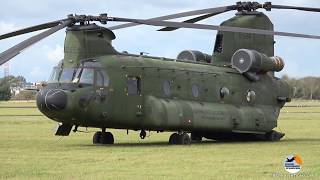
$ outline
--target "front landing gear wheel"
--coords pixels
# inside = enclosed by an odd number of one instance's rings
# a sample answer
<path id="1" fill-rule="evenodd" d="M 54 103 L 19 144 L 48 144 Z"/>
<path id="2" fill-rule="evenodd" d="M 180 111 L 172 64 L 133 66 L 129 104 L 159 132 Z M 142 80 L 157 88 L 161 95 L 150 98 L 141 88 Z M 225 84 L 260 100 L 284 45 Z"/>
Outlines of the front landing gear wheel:
<path id="1" fill-rule="evenodd" d="M 187 145 L 191 144 L 191 140 L 189 135 L 186 133 L 179 134 L 175 133 L 174 133 L 170 136 L 169 140 L 169 144 L 176 145 Z"/>
<path id="2" fill-rule="evenodd" d="M 114 144 L 114 138 L 112 134 L 113 133 L 107 132 L 102 132 L 98 131 L 100 132 L 96 132 L 93 137 L 93 144 Z"/>
<path id="3" fill-rule="evenodd" d="M 94 136 L 93 137 L 93 144 L 99 144 L 100 143 L 100 139 L 102 134 L 102 132 L 95 132 Z"/>
<path id="4" fill-rule="evenodd" d="M 103 144 L 114 144 L 114 138 L 111 132 L 103 132 L 101 135 L 100 139 L 100 143 Z"/>

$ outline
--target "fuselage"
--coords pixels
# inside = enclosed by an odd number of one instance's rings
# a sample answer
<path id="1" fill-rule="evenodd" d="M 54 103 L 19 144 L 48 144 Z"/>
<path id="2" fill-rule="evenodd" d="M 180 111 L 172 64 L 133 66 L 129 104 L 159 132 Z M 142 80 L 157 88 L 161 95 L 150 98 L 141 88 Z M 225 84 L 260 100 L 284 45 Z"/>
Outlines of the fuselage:
<path id="1" fill-rule="evenodd" d="M 218 32 L 212 58 L 206 58 L 206 61 L 181 61 L 163 58 L 133 55 L 125 53 L 118 53 L 112 45 L 112 41 L 115 37 L 114 33 L 108 29 L 91 24 L 76 26 L 67 28 L 64 52 L 64 59 L 54 71 L 47 86 L 40 91 L 37 100 L 38 107 L 46 116 L 65 125 L 60 128 L 62 134 L 68 134 L 72 126 L 96 127 L 101 128 L 103 132 L 107 128 L 142 130 L 166 131 L 191 132 L 201 137 L 215 138 L 228 137 L 230 133 L 254 134 L 267 133 L 277 126 L 277 121 L 280 110 L 290 98 L 290 89 L 287 84 L 273 75 L 273 69 L 267 65 L 275 60 L 268 57 L 274 57 L 274 37 L 270 36 L 227 32 Z M 267 16 L 262 13 L 255 12 L 238 14 L 234 17 L 222 23 L 226 26 L 260 28 L 273 31 L 273 25 Z M 231 67 L 231 60 L 235 52 L 244 48 L 250 55 L 255 49 L 254 64 L 253 71 L 242 73 Z M 245 65 L 241 54 L 238 66 Z M 227 136 L 219 136 L 227 132 Z M 265 66 L 261 62 L 268 62 Z"/>
<path id="2" fill-rule="evenodd" d="M 78 68 L 73 69 L 72 77 L 68 77 L 64 82 L 60 81 L 63 73 L 59 72 L 56 81 L 49 82 L 48 86 L 41 90 L 38 96 L 38 106 L 41 112 L 53 120 L 67 124 L 86 127 L 112 128 L 140 130 L 171 131 L 187 131 L 191 132 L 198 131 L 223 132 L 267 132 L 276 127 L 280 109 L 284 105 L 286 98 L 290 98 L 290 89 L 286 83 L 268 73 L 260 74 L 260 80 L 256 82 L 251 81 L 230 67 L 220 67 L 209 64 L 189 62 L 181 62 L 169 59 L 119 54 L 98 57 Z M 49 100 L 43 99 L 53 94 L 61 94 L 65 93 L 65 106 L 61 108 L 50 107 Z M 81 82 L 82 76 L 91 71 L 91 76 L 89 75 Z M 47 94 L 52 90 L 60 92 L 54 92 Z"/>

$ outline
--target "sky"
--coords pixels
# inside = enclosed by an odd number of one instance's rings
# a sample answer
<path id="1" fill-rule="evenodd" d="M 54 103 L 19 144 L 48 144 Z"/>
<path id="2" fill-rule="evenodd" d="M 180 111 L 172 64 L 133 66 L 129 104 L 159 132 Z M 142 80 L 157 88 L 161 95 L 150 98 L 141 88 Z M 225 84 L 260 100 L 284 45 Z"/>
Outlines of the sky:
<path id="1" fill-rule="evenodd" d="M 20 0 L 1 1 L 0 22 L 0 35 L 18 29 L 64 18 L 69 14 L 83 14 L 98 15 L 102 13 L 108 13 L 109 16 L 145 19 L 164 15 L 193 10 L 222 6 L 231 5 L 238 1 L 214 0 L 174 0 L 176 1 L 168 0 L 155 1 L 145 0 L 121 0 L 69 0 L 65 1 L 51 0 L 34 0 L 30 1 Z M 113 31 L 117 37 L 113 42 L 114 47 L 120 52 L 125 51 L 132 53 L 146 52 L 151 55 L 165 57 L 175 58 L 179 52 L 187 49 L 198 50 L 210 54 L 212 53 L 215 40 L 216 31 L 181 29 L 171 32 L 157 32 L 158 27 L 142 26 L 135 27 Z M 14 58 L 9 63 L 11 75 L 22 75 L 30 82 L 35 82 L 47 80 L 53 67 L 63 58 L 63 46 L 65 34 L 65 30 L 61 30 L 27 49 L 22 53 Z M 283 58 L 286 64 L 284 69 L 278 76 L 285 74 L 296 78 L 308 76 L 320 76 L 320 60 L 319 56 L 320 50 L 320 40 L 314 40 L 297 38 L 281 37 L 276 37 L 275 54 Z M 284 31 L 309 34 L 320 35 L 320 13 L 307 12 L 290 10 L 274 10 L 270 12 L 261 11 L 266 13 L 272 21 L 276 31 Z M 320 1 L 314 0 L 297 0 L 293 1 L 285 0 L 273 0 L 272 4 L 314 7 L 320 7 Z M 0 40 L 0 53 L 29 37 L 38 33 L 30 33 L 28 34 L 3 40 Z M 228 12 L 200 22 L 200 23 L 217 25 L 231 17 L 234 16 L 235 12 Z M 4 76 L 3 65 L 0 68 L 0 77 Z M 116 23 L 109 22 L 105 27 L 116 25 Z M 180 21 L 185 19 L 178 19 L 174 21 Z M 262 3 L 265 1 L 257 1 Z"/>

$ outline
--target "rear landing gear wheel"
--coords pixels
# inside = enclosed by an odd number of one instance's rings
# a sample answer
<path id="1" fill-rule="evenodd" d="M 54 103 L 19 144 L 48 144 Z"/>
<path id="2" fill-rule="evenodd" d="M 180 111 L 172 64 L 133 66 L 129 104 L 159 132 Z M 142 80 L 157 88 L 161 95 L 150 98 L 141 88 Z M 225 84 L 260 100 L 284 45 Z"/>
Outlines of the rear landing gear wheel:
<path id="1" fill-rule="evenodd" d="M 114 144 L 114 138 L 111 132 L 103 132 L 101 135 L 100 139 L 100 143 L 103 144 Z"/>
<path id="2" fill-rule="evenodd" d="M 173 144 L 178 144 L 179 134 L 175 133 L 174 133 L 170 136 L 169 140 L 169 144 L 175 145 Z"/>
<path id="3" fill-rule="evenodd" d="M 186 133 L 184 133 L 180 135 L 180 142 L 178 142 L 182 145 L 190 145 L 191 144 L 191 140 L 189 135 Z"/>
<path id="4" fill-rule="evenodd" d="M 169 140 L 169 144 L 176 145 L 187 145 L 191 144 L 191 140 L 189 135 L 186 133 L 179 134 L 175 133 L 174 133 L 170 136 Z"/>
<path id="5" fill-rule="evenodd" d="M 93 137 L 93 144 L 99 144 L 100 142 L 100 140 L 102 132 L 98 131 L 100 132 L 95 132 L 94 136 Z"/>
<path id="6" fill-rule="evenodd" d="M 277 141 L 278 141 L 286 134 L 282 133 L 272 130 L 273 131 L 271 131 L 267 133 L 266 133 L 265 137 L 267 141 L 274 141 L 272 142 Z"/>

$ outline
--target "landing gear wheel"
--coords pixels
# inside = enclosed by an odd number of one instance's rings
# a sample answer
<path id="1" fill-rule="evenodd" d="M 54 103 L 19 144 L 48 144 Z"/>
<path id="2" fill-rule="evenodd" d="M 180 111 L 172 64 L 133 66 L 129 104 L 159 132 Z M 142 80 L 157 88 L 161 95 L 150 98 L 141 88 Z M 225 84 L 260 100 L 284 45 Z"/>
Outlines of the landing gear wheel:
<path id="1" fill-rule="evenodd" d="M 180 134 L 180 139 L 179 144 L 183 145 L 187 145 L 191 144 L 191 140 L 189 135 L 186 133 L 182 133 L 184 134 Z"/>
<path id="2" fill-rule="evenodd" d="M 146 131 L 145 130 L 141 130 L 140 135 L 140 136 L 141 139 L 145 139 L 146 135 Z"/>
<path id="3" fill-rule="evenodd" d="M 93 144 L 99 144 L 100 143 L 100 139 L 102 134 L 102 132 L 98 131 L 100 132 L 95 132 L 95 134 L 93 136 Z"/>
<path id="4" fill-rule="evenodd" d="M 175 145 L 173 144 L 178 144 L 179 134 L 175 133 L 174 133 L 170 136 L 169 140 L 169 144 Z"/>
<path id="5" fill-rule="evenodd" d="M 101 144 L 114 144 L 114 138 L 111 132 L 105 132 L 101 134 L 100 141 Z"/>
<path id="6" fill-rule="evenodd" d="M 274 141 L 272 142 L 277 141 L 278 141 L 286 134 L 282 133 L 272 130 L 273 131 L 271 131 L 267 133 L 266 133 L 265 137 L 267 141 Z"/>
<path id="7" fill-rule="evenodd" d="M 200 143 L 202 140 L 202 136 L 196 133 L 191 133 L 191 141 L 195 143 Z"/>
<path id="8" fill-rule="evenodd" d="M 174 133 L 170 136 L 169 140 L 169 144 L 178 145 L 187 145 L 191 144 L 191 140 L 189 135 L 186 133 L 180 134 Z"/>

